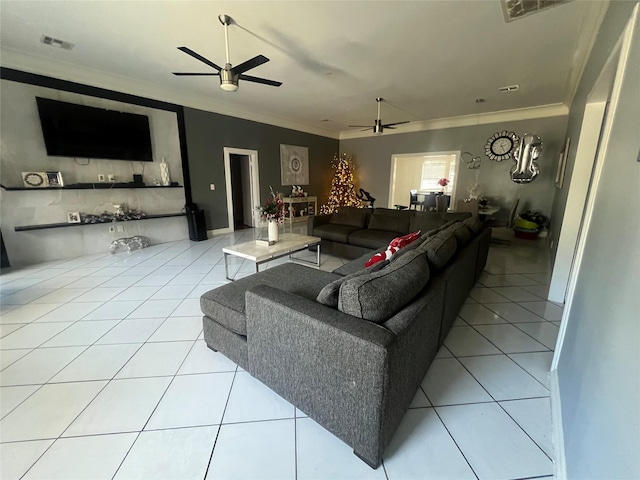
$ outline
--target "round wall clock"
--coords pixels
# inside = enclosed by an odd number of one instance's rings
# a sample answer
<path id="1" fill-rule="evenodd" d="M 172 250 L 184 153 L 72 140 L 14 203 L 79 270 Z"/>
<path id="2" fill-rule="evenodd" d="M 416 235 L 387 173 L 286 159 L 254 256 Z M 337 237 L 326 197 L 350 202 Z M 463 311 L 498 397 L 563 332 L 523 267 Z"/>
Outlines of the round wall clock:
<path id="1" fill-rule="evenodd" d="M 519 137 L 513 132 L 508 132 L 504 130 L 492 135 L 487 141 L 485 148 L 485 154 L 492 160 L 500 162 L 510 158 L 519 141 Z"/>

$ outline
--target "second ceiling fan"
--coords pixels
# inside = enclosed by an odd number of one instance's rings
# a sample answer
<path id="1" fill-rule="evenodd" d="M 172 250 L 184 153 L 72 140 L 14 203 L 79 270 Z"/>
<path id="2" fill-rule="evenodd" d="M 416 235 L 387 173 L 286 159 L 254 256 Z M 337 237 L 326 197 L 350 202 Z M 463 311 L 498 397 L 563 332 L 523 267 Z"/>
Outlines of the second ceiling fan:
<path id="1" fill-rule="evenodd" d="M 220 86 L 223 90 L 233 92 L 237 91 L 239 87 L 239 80 L 243 80 L 277 87 L 281 86 L 282 82 L 275 81 L 253 76 L 244 75 L 245 72 L 269 61 L 269 58 L 262 55 L 258 55 L 237 66 L 233 67 L 230 62 L 229 55 L 228 26 L 233 22 L 232 18 L 223 14 L 218 16 L 219 21 L 224 25 L 225 31 L 226 63 L 224 69 L 201 55 L 185 46 L 176 47 L 181 51 L 217 70 L 217 73 L 193 73 L 173 72 L 174 75 L 181 76 L 220 76 Z"/>
<path id="2" fill-rule="evenodd" d="M 394 126 L 409 123 L 409 121 L 404 121 L 391 123 L 387 124 L 383 124 L 380 115 L 380 104 L 385 100 L 382 98 L 377 96 L 376 101 L 378 105 L 377 108 L 377 117 L 374 121 L 373 130 L 374 134 L 380 134 L 384 132 L 384 128 L 393 129 L 397 128 Z M 371 128 L 370 126 L 358 125 L 349 125 L 349 127 L 363 127 L 367 129 Z"/>

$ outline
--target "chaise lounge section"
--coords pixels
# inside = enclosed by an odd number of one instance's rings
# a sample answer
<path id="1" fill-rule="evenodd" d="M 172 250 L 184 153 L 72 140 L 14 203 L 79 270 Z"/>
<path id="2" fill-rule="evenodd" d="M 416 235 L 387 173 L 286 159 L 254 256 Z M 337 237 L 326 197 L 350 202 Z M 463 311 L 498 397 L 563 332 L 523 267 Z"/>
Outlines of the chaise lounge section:
<path id="1" fill-rule="evenodd" d="M 384 449 L 391 439 L 475 280 L 484 267 L 490 234 L 472 218 L 465 222 L 443 222 L 394 255 L 391 259 L 364 269 L 364 261 L 377 251 L 372 249 L 365 255 L 332 272 L 326 272 L 291 263 L 277 266 L 225 285 L 204 294 L 201 299 L 205 341 L 210 348 L 221 352 L 352 447 L 357 455 L 373 468 L 379 466 Z"/>

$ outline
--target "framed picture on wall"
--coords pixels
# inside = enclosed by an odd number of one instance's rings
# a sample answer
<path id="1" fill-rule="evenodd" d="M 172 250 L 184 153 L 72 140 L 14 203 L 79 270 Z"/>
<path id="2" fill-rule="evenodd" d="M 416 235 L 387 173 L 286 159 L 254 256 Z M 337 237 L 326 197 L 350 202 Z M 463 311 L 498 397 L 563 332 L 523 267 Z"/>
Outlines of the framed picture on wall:
<path id="1" fill-rule="evenodd" d="M 556 188 L 561 189 L 563 188 L 563 186 L 567 160 L 570 146 L 570 139 L 568 136 L 565 145 L 559 156 L 558 164 L 557 169 L 555 183 Z"/>
<path id="2" fill-rule="evenodd" d="M 288 145 L 280 144 L 281 170 L 281 183 L 283 186 L 290 185 L 309 185 L 309 165 L 308 148 L 299 146 Z"/>

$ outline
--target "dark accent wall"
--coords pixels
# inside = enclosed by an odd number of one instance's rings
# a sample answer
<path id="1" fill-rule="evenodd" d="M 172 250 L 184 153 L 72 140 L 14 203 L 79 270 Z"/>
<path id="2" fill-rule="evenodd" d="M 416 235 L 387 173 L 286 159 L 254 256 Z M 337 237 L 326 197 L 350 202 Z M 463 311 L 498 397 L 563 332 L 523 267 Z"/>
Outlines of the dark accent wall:
<path id="1" fill-rule="evenodd" d="M 260 195 L 263 202 L 269 192 L 269 185 L 275 190 L 287 194 L 291 192 L 291 186 L 281 186 L 280 151 L 280 144 L 304 146 L 309 148 L 309 185 L 302 187 L 312 195 L 317 195 L 319 204 L 325 202 L 330 189 L 332 176 L 331 162 L 339 147 L 339 140 L 195 109 L 185 108 L 184 113 L 186 132 L 186 147 L 188 151 L 190 180 L 193 201 L 204 211 L 208 230 L 228 228 L 226 183 L 224 165 L 224 147 L 245 149 L 258 151 Z M 215 190 L 210 190 L 211 183 L 215 184 Z"/>

